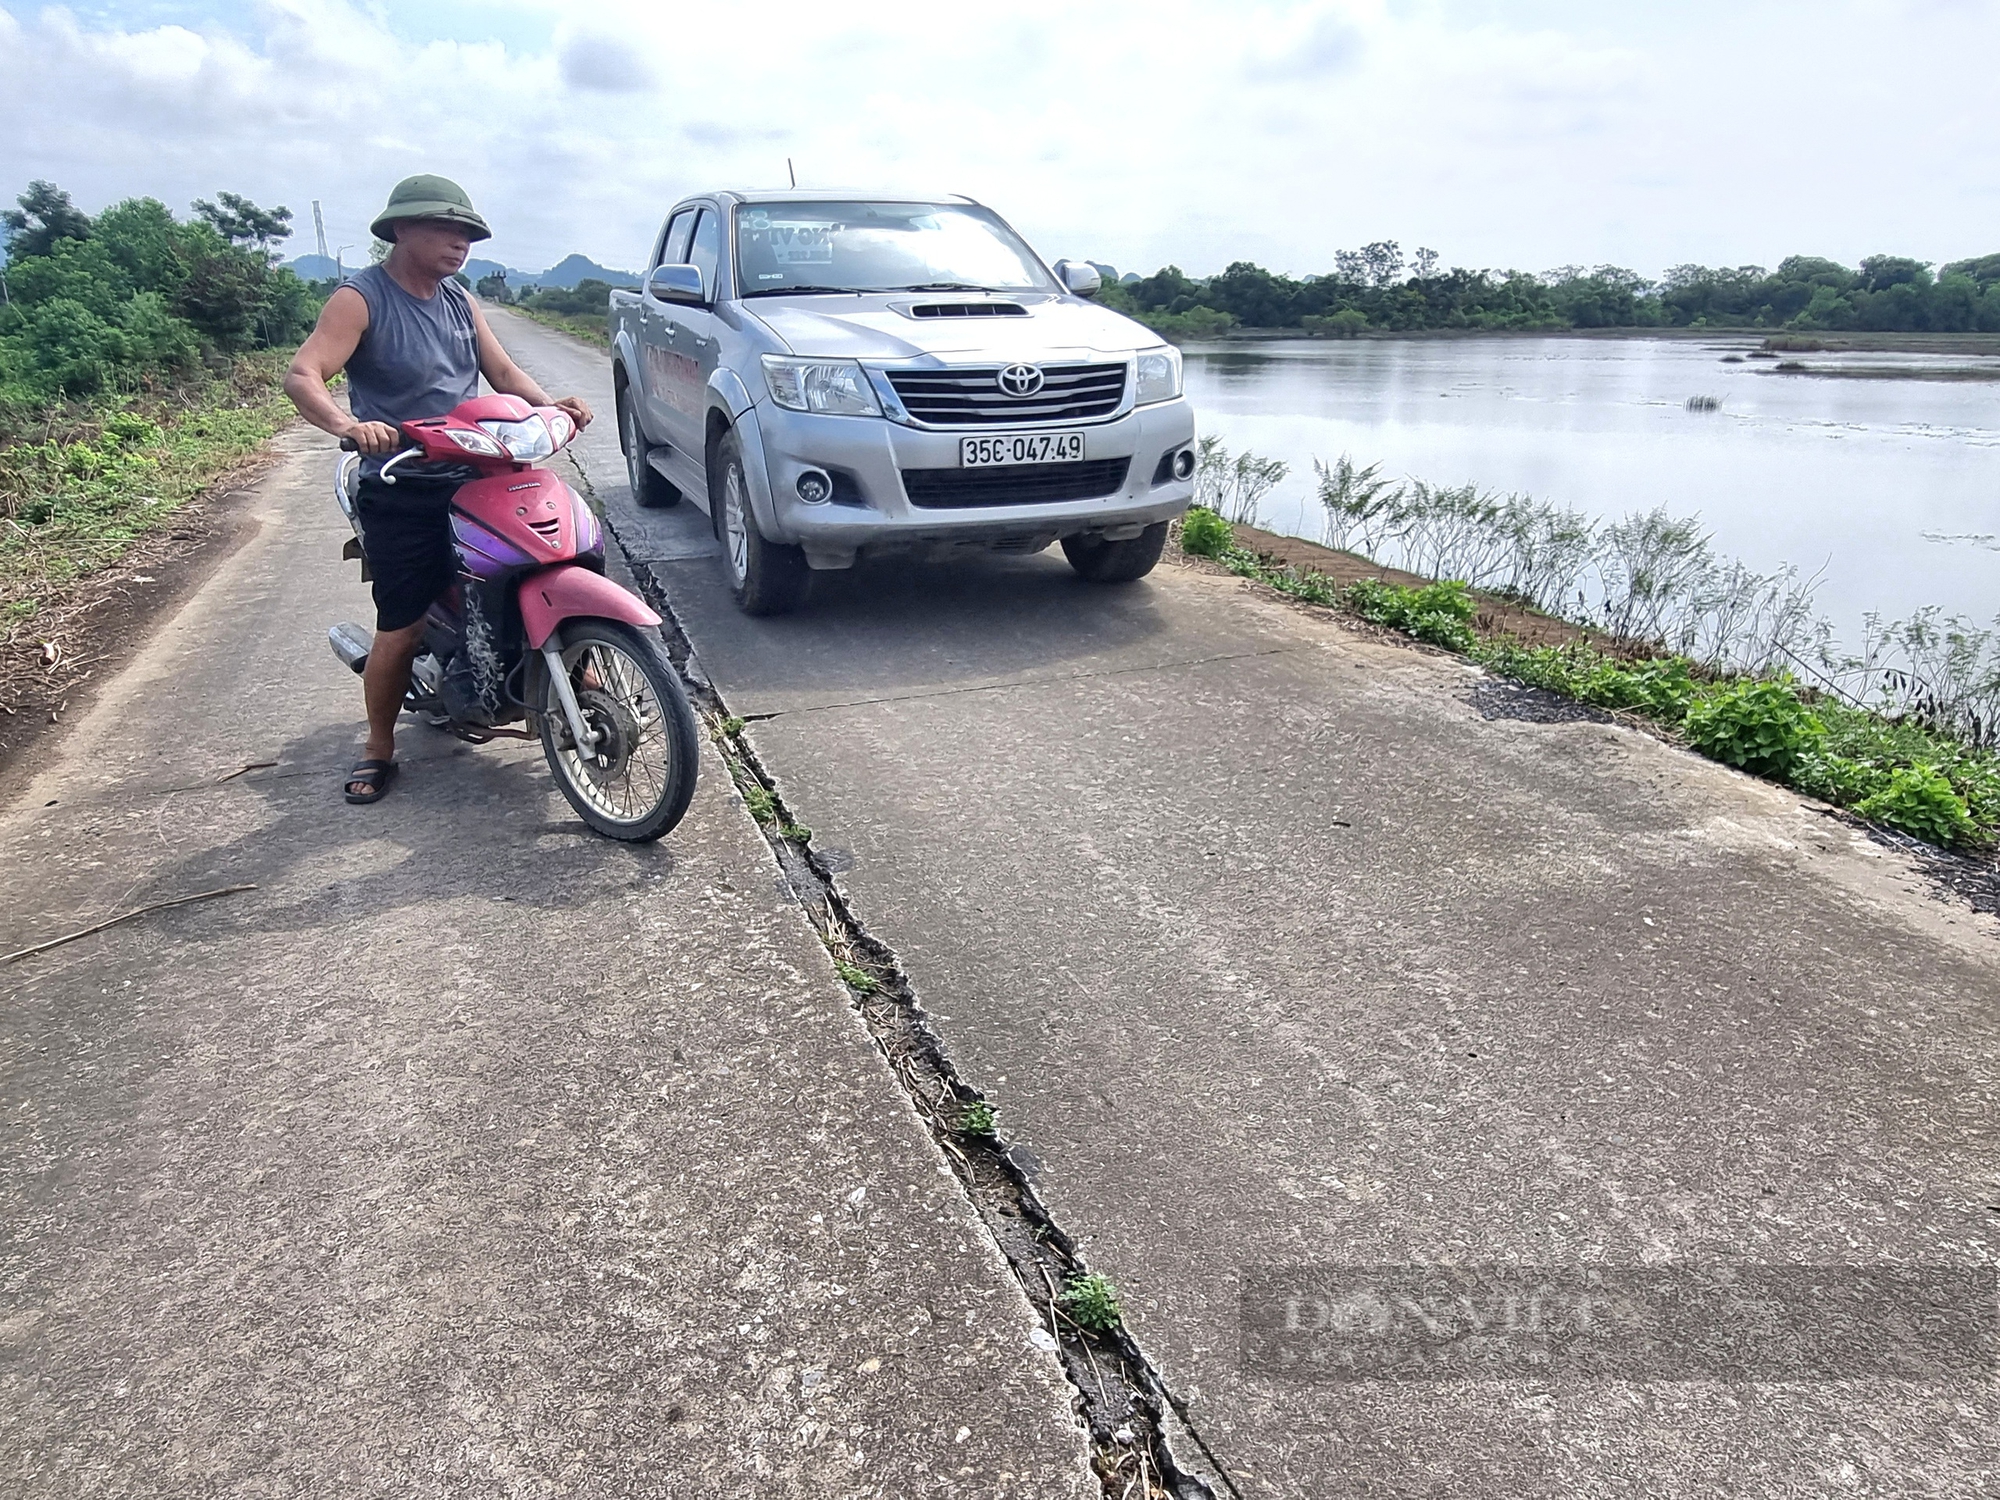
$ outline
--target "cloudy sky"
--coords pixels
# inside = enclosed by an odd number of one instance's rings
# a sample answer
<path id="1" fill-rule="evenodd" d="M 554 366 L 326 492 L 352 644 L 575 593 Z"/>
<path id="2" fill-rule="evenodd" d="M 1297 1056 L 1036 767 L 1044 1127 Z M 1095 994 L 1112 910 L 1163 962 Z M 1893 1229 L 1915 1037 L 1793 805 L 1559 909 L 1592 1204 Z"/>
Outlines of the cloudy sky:
<path id="1" fill-rule="evenodd" d="M 670 201 L 705 185 L 781 185 L 790 156 L 802 182 L 967 192 L 1000 209 L 1044 251 L 1148 270 L 1168 261 L 1203 274 L 1241 257 L 1298 273 L 1330 268 L 1334 249 L 1382 237 L 1437 248 L 1449 263 L 1531 269 L 1612 261 L 1652 274 L 1677 261 L 1771 264 L 1792 251 L 1853 259 L 1883 249 L 1939 261 L 2000 250 L 1999 4 L 1992 0 L 1376 0 L 989 3 L 546 4 L 539 0 L 433 0 L 382 6 L 338 0 L 155 0 L 49 8 L 0 0 L 0 196 L 45 176 L 93 210 L 126 195 L 155 195 L 177 208 L 224 187 L 293 208 L 305 230 L 289 251 L 311 250 L 310 200 L 322 199 L 331 244 L 366 246 L 366 222 L 399 175 L 436 170 L 464 182 L 497 230 L 490 254 L 532 270 L 575 250 L 618 268 L 637 265 Z"/>

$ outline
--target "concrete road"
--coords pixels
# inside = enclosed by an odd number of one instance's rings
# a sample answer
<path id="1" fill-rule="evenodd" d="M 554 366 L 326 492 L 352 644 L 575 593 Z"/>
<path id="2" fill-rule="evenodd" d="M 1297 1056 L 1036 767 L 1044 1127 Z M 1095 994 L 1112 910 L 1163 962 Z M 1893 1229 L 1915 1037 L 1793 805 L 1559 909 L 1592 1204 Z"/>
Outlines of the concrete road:
<path id="1" fill-rule="evenodd" d="M 328 622 L 371 617 L 326 486 L 331 442 L 294 431 L 283 464 L 254 496 L 260 530 L 138 656 L 0 820 L 0 953 L 147 902 L 243 882 L 255 890 L 142 918 L 0 970 L 0 1490 L 9 1497 L 352 1496 L 1084 1496 L 1096 1493 L 1067 1385 L 1013 1279 L 873 1047 L 721 768 L 710 762 L 687 822 L 659 845 L 627 848 L 588 834 L 553 787 L 537 749 L 404 732 L 402 779 L 382 807 L 346 807 L 338 783 L 360 740 L 359 687 L 325 648 Z"/>
<path id="2" fill-rule="evenodd" d="M 705 668 L 833 862 L 858 916 L 902 957 L 965 1077 L 990 1093 L 1061 1222 L 1123 1290 L 1131 1324 L 1242 1496 L 1976 1495 L 2000 1488 L 2000 1411 L 1988 1345 L 1902 1380 L 1868 1365 L 1872 1336 L 1827 1369 L 1760 1353 L 1756 1382 L 1734 1364 L 1628 1361 L 1620 1378 L 1312 1379 L 1242 1345 L 1244 1304 L 1268 1268 L 1507 1264 L 1566 1274 L 1622 1265 L 1986 1268 L 2000 1264 L 2000 930 L 1934 897 L 1912 869 L 1793 796 L 1611 724 L 1527 722 L 1461 664 L 1369 636 L 1187 565 L 1118 591 L 1081 585 L 1057 556 L 821 575 L 803 615 L 755 622 L 732 610 L 699 515 L 633 510 L 607 422 L 580 453 L 637 563 L 666 587 Z M 609 403 L 604 356 L 513 318 L 504 336 L 540 379 Z"/>

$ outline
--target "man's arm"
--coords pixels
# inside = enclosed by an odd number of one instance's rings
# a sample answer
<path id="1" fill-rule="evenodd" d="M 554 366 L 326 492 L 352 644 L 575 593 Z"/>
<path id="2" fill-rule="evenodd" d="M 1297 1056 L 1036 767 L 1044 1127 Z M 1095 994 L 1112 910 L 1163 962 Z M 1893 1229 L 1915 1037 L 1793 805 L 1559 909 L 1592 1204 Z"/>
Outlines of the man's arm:
<path id="1" fill-rule="evenodd" d="M 366 299 L 351 286 L 337 287 L 323 307 L 314 329 L 294 356 L 284 382 L 284 390 L 307 422 L 339 438 L 353 438 L 362 453 L 384 455 L 401 446 L 401 435 L 392 425 L 357 421 L 335 403 L 327 391 L 327 383 L 345 367 L 370 324 Z"/>
<path id="2" fill-rule="evenodd" d="M 551 398 L 507 353 L 488 323 L 476 299 L 468 297 L 477 329 L 479 362 L 482 375 L 495 392 L 518 396 L 536 406 L 557 406 L 570 413 L 580 431 L 593 419 L 588 405 L 577 397 Z"/>

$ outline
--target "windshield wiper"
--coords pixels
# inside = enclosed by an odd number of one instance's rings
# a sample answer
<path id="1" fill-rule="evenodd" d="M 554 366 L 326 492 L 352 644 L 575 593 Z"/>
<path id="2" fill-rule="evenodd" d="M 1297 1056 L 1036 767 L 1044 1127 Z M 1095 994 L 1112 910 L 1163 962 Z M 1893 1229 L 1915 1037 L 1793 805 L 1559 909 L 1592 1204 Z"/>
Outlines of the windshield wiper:
<path id="1" fill-rule="evenodd" d="M 946 292 L 950 291 L 971 292 L 1003 292 L 1007 289 L 954 281 L 941 281 L 928 283 L 905 285 L 871 289 L 877 291 Z"/>
<path id="2" fill-rule="evenodd" d="M 800 294 L 834 294 L 859 295 L 864 289 L 807 284 L 778 287 L 766 287 L 754 289 L 741 293 L 739 300 L 766 296 Z"/>

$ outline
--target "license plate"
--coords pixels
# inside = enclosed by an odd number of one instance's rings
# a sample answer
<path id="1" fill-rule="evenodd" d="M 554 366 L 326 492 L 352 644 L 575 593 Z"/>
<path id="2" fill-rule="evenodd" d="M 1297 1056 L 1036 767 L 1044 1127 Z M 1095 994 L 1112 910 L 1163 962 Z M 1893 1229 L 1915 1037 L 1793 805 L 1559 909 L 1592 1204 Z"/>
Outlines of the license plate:
<path id="1" fill-rule="evenodd" d="M 961 467 L 984 467 L 1029 464 L 1079 462 L 1084 459 L 1084 432 L 1068 431 L 961 438 Z"/>

